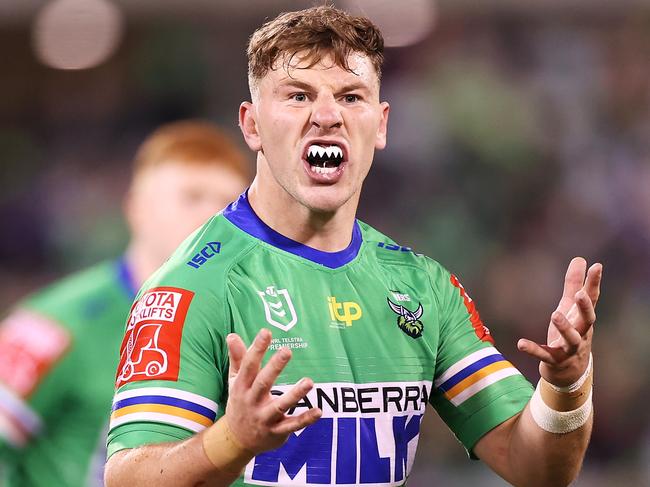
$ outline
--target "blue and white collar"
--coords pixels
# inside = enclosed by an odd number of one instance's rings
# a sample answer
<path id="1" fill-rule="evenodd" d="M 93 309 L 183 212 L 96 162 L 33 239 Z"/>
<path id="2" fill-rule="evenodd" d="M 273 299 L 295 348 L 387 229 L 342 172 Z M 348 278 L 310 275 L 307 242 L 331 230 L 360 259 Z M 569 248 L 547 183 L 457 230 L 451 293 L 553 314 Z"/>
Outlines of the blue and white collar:
<path id="1" fill-rule="evenodd" d="M 275 231 L 259 218 L 248 201 L 247 190 L 235 201 L 223 210 L 223 216 L 244 232 L 275 247 L 329 268 L 336 269 L 349 263 L 358 255 L 362 242 L 362 234 L 358 223 L 355 219 L 350 245 L 343 250 L 336 252 L 327 252 L 316 249 L 293 240 Z"/>

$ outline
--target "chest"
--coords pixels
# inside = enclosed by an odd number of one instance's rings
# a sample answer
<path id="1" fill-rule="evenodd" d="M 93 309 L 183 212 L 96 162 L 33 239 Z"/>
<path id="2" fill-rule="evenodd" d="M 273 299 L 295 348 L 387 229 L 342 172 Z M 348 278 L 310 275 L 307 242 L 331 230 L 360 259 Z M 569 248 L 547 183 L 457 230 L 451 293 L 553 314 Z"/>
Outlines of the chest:
<path id="1" fill-rule="evenodd" d="M 357 265 L 335 273 L 327 269 L 322 270 L 292 262 L 268 262 L 262 272 L 256 272 L 255 267 L 244 267 L 229 279 L 229 307 L 234 331 L 240 334 L 246 343 L 250 343 L 261 328 L 269 328 L 273 334 L 272 351 L 285 346 L 293 351 L 293 358 L 281 378 L 281 382 L 292 383 L 307 375 L 320 382 L 346 382 L 363 383 L 431 380 L 434 371 L 439 328 L 437 303 L 426 277 L 410 269 L 383 269 L 376 265 Z"/>
<path id="2" fill-rule="evenodd" d="M 316 385 L 288 414 L 299 414 L 308 408 L 319 407 L 323 412 L 321 419 L 297 435 L 293 434 L 281 449 L 259 455 L 247 468 L 244 476 L 246 483 L 272 485 L 360 484 L 401 485 L 407 476 L 414 457 L 421 419 L 430 395 L 435 368 L 439 326 L 437 303 L 426 276 L 409 269 L 392 268 L 366 263 L 333 272 L 291 262 L 252 262 L 233 273 L 228 282 L 229 312 L 233 330 L 249 344 L 261 328 L 269 328 L 273 335 L 271 352 L 285 346 L 292 350 L 292 358 L 272 390 L 272 394 L 282 394 L 303 377 L 310 377 Z"/>

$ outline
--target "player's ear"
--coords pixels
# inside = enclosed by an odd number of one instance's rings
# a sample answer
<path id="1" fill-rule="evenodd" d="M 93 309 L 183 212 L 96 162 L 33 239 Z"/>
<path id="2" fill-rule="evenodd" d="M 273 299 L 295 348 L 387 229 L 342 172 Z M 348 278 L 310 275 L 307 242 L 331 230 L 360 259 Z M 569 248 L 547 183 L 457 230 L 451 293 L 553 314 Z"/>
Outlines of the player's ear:
<path id="1" fill-rule="evenodd" d="M 239 125 L 245 140 L 250 149 L 256 152 L 260 151 L 262 148 L 261 140 L 257 128 L 257 122 L 255 118 L 255 113 L 254 105 L 250 102 L 246 101 L 241 103 L 239 110 Z"/>
<path id="2" fill-rule="evenodd" d="M 382 102 L 380 105 L 381 114 L 381 118 L 379 126 L 377 131 L 375 147 L 378 150 L 384 149 L 386 145 L 388 116 L 390 110 L 390 106 L 388 102 Z"/>

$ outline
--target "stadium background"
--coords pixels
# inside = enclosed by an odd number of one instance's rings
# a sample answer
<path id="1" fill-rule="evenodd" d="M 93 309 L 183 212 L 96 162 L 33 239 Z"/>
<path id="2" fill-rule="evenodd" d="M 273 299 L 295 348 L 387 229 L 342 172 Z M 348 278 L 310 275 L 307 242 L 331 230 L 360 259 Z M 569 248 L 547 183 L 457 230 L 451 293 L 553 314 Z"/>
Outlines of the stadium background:
<path id="1" fill-rule="evenodd" d="M 536 364 L 515 350 L 516 338 L 523 336 L 543 341 L 549 315 L 558 300 L 565 266 L 574 254 L 605 263 L 605 275 L 595 342 L 596 371 L 594 436 L 578 486 L 650 485 L 650 422 L 648 417 L 650 345 L 650 3 L 642 0 L 517 0 L 465 1 L 457 0 L 353 0 L 333 2 L 342 8 L 362 9 L 384 29 L 389 45 L 383 83 L 383 97 L 392 103 L 388 149 L 378 153 L 361 201 L 360 217 L 401 242 L 437 259 L 461 277 L 502 350 L 534 382 L 538 377 Z M 247 98 L 244 49 L 249 33 L 265 19 L 281 11 L 314 5 L 308 1 L 166 0 L 83 0 L 58 0 L 48 11 L 43 0 L 2 0 L 0 10 L 0 314 L 24 294 L 71 271 L 120 252 L 127 238 L 120 207 L 135 146 L 158 124 L 178 118 L 205 117 L 224 125 L 239 138 L 236 117 L 239 102 Z M 433 414 L 425 421 L 411 486 L 505 485 L 478 462 L 468 462 L 462 449 Z M 78 67 L 86 61 L 88 69 L 61 70 L 50 66 Z"/>

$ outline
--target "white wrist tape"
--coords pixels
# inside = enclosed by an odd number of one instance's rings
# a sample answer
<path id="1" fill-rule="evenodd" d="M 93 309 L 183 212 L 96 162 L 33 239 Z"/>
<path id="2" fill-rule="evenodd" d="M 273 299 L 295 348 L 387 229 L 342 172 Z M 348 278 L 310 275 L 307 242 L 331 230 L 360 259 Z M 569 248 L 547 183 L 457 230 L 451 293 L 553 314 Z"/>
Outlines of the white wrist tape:
<path id="1" fill-rule="evenodd" d="M 581 406 L 574 410 L 565 412 L 553 410 L 548 406 L 544 402 L 541 396 L 539 382 L 530 402 L 530 412 L 536 424 L 545 431 L 552 433 L 563 434 L 571 432 L 583 426 L 588 420 L 592 411 L 592 389 L 590 389 L 588 398 Z"/>
<path id="2" fill-rule="evenodd" d="M 572 393 L 580 389 L 584 383 L 587 379 L 592 369 L 593 365 L 593 356 L 590 352 L 590 355 L 588 365 L 586 369 L 582 375 L 577 381 L 572 384 L 568 386 L 556 386 L 550 383 L 548 383 L 551 388 L 558 392 L 567 393 Z"/>

